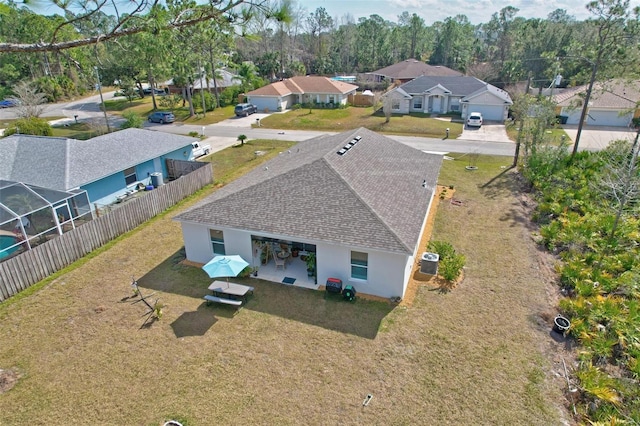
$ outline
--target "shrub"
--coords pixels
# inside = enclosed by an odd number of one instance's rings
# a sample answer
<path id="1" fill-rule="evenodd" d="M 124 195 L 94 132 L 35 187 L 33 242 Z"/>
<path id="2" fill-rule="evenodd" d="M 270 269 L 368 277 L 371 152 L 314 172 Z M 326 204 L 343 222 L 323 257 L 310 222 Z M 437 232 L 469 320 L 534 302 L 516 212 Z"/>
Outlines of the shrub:
<path id="1" fill-rule="evenodd" d="M 36 117 L 30 117 L 28 118 L 22 118 L 15 121 L 8 126 L 5 130 L 4 135 L 8 136 L 12 134 L 23 134 L 41 136 L 52 136 L 53 132 L 51 127 L 47 120 Z"/>
<path id="2" fill-rule="evenodd" d="M 439 256 L 439 275 L 449 281 L 454 281 L 459 277 L 465 263 L 466 259 L 464 255 L 458 254 L 450 243 L 439 241 L 431 241 L 427 246 L 427 250 L 437 253 Z"/>
<path id="3" fill-rule="evenodd" d="M 143 119 L 139 115 L 134 112 L 130 111 L 126 111 L 121 115 L 125 118 L 125 122 L 120 125 L 121 129 L 134 128 L 143 128 Z"/>

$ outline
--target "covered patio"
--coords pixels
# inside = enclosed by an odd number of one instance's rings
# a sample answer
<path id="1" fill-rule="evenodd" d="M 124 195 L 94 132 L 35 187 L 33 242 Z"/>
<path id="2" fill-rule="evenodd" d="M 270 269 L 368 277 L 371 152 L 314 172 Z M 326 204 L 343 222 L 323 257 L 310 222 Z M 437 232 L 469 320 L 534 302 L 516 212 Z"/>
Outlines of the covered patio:
<path id="1" fill-rule="evenodd" d="M 311 289 L 317 289 L 315 270 L 311 277 L 307 271 L 306 256 L 310 253 L 315 253 L 315 246 L 310 244 L 288 241 L 256 236 L 252 236 L 253 256 L 251 264 L 257 272 L 260 279 Z"/>

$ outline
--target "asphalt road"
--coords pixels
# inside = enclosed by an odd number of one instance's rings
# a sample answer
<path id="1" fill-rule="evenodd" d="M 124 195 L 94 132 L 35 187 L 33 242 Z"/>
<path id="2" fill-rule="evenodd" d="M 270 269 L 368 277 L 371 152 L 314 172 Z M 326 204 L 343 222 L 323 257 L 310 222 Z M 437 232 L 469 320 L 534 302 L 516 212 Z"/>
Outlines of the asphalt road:
<path id="1" fill-rule="evenodd" d="M 501 142 L 429 138 L 408 136 L 388 135 L 389 137 L 419 150 L 442 153 L 452 152 L 463 153 L 475 153 L 491 155 L 514 156 L 515 144 L 512 142 Z M 336 132 L 282 130 L 263 128 L 256 128 L 233 126 L 226 126 L 222 124 L 204 126 L 204 135 L 208 137 L 207 143 L 218 146 L 218 138 L 222 139 L 227 142 L 229 146 L 237 142 L 237 135 L 244 134 L 250 139 L 271 139 L 297 141 L 301 141 L 325 134 L 335 134 Z M 191 132 L 197 132 L 203 134 L 202 126 L 178 124 L 152 124 L 146 123 L 146 129 L 186 135 Z"/>
<path id="2" fill-rule="evenodd" d="M 268 128 L 252 128 L 251 125 L 255 123 L 257 118 L 263 118 L 267 114 L 255 114 L 245 118 L 237 118 L 226 120 L 221 123 L 206 126 L 188 125 L 180 123 L 162 125 L 158 124 L 145 122 L 145 129 L 185 135 L 191 132 L 204 133 L 208 138 L 206 142 L 211 144 L 214 152 L 237 143 L 237 135 L 244 134 L 250 139 L 271 139 L 301 141 L 325 134 L 333 134 L 337 132 L 330 132 L 266 129 Z M 492 155 L 513 156 L 515 145 L 511 142 L 507 142 L 480 140 L 466 140 L 444 139 L 389 135 L 389 137 L 419 150 L 443 153 L 451 152 L 464 153 L 475 153 Z M 75 101 L 46 105 L 43 117 L 65 117 L 71 121 L 77 115 L 78 120 L 105 119 L 99 107 L 101 97 L 97 94 Z M 15 109 L 11 108 L 0 109 L 0 120 L 7 118 L 16 118 Z M 105 100 L 112 99 L 114 92 L 107 92 L 103 94 Z M 110 117 L 110 123 L 115 127 L 116 117 Z"/>

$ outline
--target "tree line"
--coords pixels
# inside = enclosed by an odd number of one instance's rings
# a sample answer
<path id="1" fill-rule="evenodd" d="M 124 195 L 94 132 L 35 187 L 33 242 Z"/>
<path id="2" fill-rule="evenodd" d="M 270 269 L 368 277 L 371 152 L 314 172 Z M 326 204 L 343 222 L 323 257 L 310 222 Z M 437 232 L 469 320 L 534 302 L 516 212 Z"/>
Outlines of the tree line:
<path id="1" fill-rule="evenodd" d="M 242 78 L 241 90 L 249 90 L 267 82 L 296 75 L 313 74 L 324 75 L 366 73 L 412 57 L 433 65 L 443 65 L 502 87 L 527 80 L 536 86 L 549 86 L 558 74 L 563 76 L 563 85 L 588 83 L 594 63 L 598 61 L 598 78 L 633 76 L 638 62 L 638 8 L 632 9 L 628 0 L 596 0 L 585 5 L 592 17 L 579 22 L 565 10 L 557 8 L 544 19 L 520 17 L 518 8 L 507 6 L 494 13 L 489 22 L 473 25 L 466 15 L 460 14 L 429 25 L 419 15 L 403 12 L 394 23 L 376 15 L 355 19 L 351 16 L 333 17 L 322 6 L 310 12 L 294 0 L 210 2 L 201 6 L 190 0 L 171 0 L 163 3 L 135 0 L 136 8 L 124 14 L 103 9 L 105 3 L 84 1 L 82 9 L 73 9 L 64 2 L 54 1 L 65 13 L 45 17 L 22 4 L 11 1 L 0 2 L 0 96 L 5 97 L 19 81 L 32 80 L 51 101 L 95 88 L 97 81 L 96 68 L 105 83 L 114 81 L 133 87 L 173 78 L 175 83 L 187 87 L 197 79 L 211 77 L 222 67 L 232 67 Z M 221 99 L 209 100 L 219 106 Z"/>

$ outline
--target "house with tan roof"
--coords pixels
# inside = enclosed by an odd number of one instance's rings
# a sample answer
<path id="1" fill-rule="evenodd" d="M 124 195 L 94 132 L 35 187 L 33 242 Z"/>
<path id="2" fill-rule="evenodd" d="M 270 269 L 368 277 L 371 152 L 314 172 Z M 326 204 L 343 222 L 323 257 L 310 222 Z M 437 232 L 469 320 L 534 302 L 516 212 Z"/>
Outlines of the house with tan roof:
<path id="1" fill-rule="evenodd" d="M 314 289 L 335 277 L 358 292 L 383 297 L 404 297 L 414 263 L 426 248 L 420 246 L 420 240 L 432 203 L 443 158 L 440 154 L 426 153 L 364 128 L 360 128 L 335 135 L 325 135 L 299 143 L 270 161 L 223 187 L 174 219 L 181 223 L 187 259 L 197 263 L 206 263 L 217 255 L 238 254 L 258 269 L 258 276 L 266 280 Z M 315 270 L 310 277 L 301 256 L 315 257 Z M 275 252 L 292 253 L 280 270 L 277 266 Z"/>
<path id="2" fill-rule="evenodd" d="M 464 74 L 444 66 L 438 65 L 430 65 L 424 62 L 411 58 L 369 73 L 365 73 L 373 76 L 375 82 L 387 81 L 390 83 L 396 82 L 405 83 L 421 76 L 461 76 Z"/>
<path id="3" fill-rule="evenodd" d="M 596 126 L 629 127 L 634 117 L 640 117 L 640 109 L 638 105 L 640 101 L 640 80 L 628 81 L 620 79 L 616 79 L 605 82 L 596 82 L 592 91 L 585 119 L 585 125 Z M 552 96 L 556 104 L 556 114 L 566 117 L 566 124 L 577 125 L 580 121 L 585 96 L 588 86 L 584 85 L 565 89 L 560 89 Z"/>
<path id="4" fill-rule="evenodd" d="M 247 102 L 256 105 L 259 111 L 282 111 L 290 108 L 296 104 L 314 103 L 321 104 L 346 105 L 348 96 L 355 93 L 358 86 L 324 77 L 318 76 L 298 76 L 276 82 L 246 93 Z"/>

